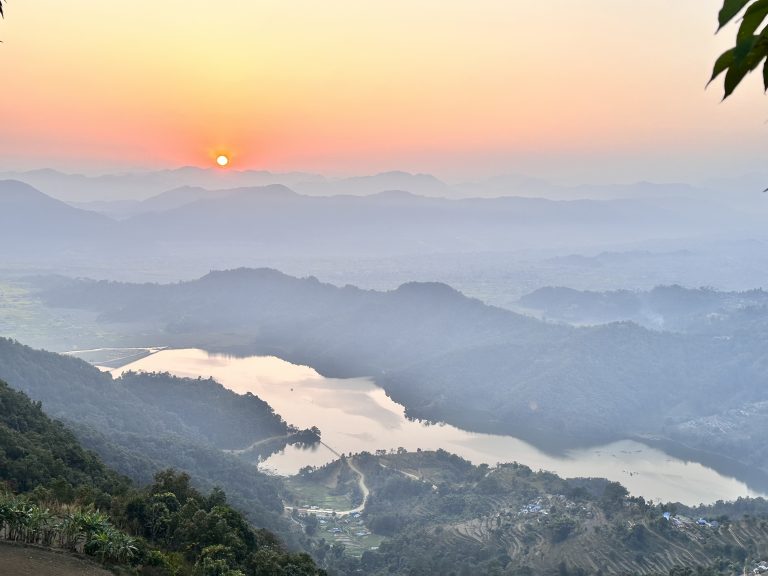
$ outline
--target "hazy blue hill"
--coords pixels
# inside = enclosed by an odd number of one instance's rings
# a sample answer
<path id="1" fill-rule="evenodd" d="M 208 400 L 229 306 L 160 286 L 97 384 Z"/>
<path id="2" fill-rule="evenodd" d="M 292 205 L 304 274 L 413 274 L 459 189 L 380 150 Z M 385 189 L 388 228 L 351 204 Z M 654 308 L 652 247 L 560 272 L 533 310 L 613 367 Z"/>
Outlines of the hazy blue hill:
<path id="1" fill-rule="evenodd" d="M 292 213 L 297 207 L 298 195 L 283 185 L 270 185 L 263 187 L 224 190 L 216 192 L 194 192 L 192 197 L 196 200 L 161 212 L 138 215 L 127 222 L 129 228 L 141 234 L 165 241 L 222 244 L 233 240 L 263 243 L 268 240 L 278 243 L 293 229 L 284 229 L 285 222 L 280 220 L 280 216 Z M 302 216 L 297 212 L 297 219 Z"/>
<path id="2" fill-rule="evenodd" d="M 639 182 L 627 184 L 589 184 L 573 185 L 557 184 L 542 179 L 519 174 L 508 174 L 460 184 L 455 187 L 465 196 L 491 197 L 496 196 L 521 196 L 547 198 L 555 200 L 572 199 L 618 199 L 659 197 L 679 199 L 684 198 L 710 198 L 717 195 L 716 190 L 729 189 L 725 183 L 704 187 L 697 187 L 682 183 L 668 182 Z"/>
<path id="3" fill-rule="evenodd" d="M 393 398 L 405 405 L 411 416 L 454 423 L 475 430 L 516 434 L 541 445 L 563 446 L 649 433 L 660 434 L 667 425 L 766 399 L 761 383 L 768 372 L 761 342 L 748 333 L 726 338 L 656 332 L 631 323 L 615 323 L 589 329 L 549 324 L 470 299 L 440 283 L 409 283 L 387 293 L 335 287 L 310 278 L 296 279 L 272 270 L 240 270 L 213 273 L 197 281 L 168 285 L 133 286 L 100 282 L 81 282 L 50 291 L 46 297 L 51 304 L 97 310 L 108 322 L 154 321 L 153 341 L 241 353 L 270 353 L 311 366 L 330 376 L 374 376 Z"/>
<path id="4" fill-rule="evenodd" d="M 0 178 L 10 178 L 25 182 L 51 196 L 66 202 L 81 202 L 135 200 L 144 200 L 167 191 L 184 186 L 198 186 L 209 189 L 217 189 L 248 186 L 262 186 L 279 183 L 290 185 L 300 182 L 324 181 L 323 177 L 306 173 L 273 173 L 266 171 L 252 171 L 222 170 L 215 168 L 182 167 L 177 169 L 89 176 L 80 174 L 70 174 L 50 169 L 44 169 L 25 172 L 12 172 L 0 173 Z"/>
<path id="5" fill-rule="evenodd" d="M 676 285 L 658 286 L 648 291 L 582 291 L 561 287 L 544 287 L 520 298 L 519 303 L 524 308 L 536 311 L 553 320 L 582 324 L 595 324 L 629 320 L 656 329 L 727 336 L 737 332 L 751 331 L 756 335 L 764 332 L 768 326 L 768 293 L 762 290 L 754 290 L 742 292 L 723 292 L 707 288 L 690 289 Z"/>
<path id="6" fill-rule="evenodd" d="M 185 205 L 199 200 L 203 200 L 211 197 L 213 193 L 207 189 L 197 186 L 182 186 L 162 193 L 147 199 L 141 202 L 136 211 L 137 213 L 158 212 L 178 208 Z"/>
<path id="7" fill-rule="evenodd" d="M 6 184 L 5 228 L 0 233 L 9 267 L 39 268 L 84 276 L 98 274 L 110 277 L 186 277 L 211 268 L 298 259 L 324 259 L 342 261 L 361 258 L 403 258 L 416 256 L 519 253 L 527 250 L 539 252 L 626 246 L 669 238 L 694 237 L 738 228 L 742 235 L 745 221 L 740 215 L 694 199 L 683 203 L 663 199 L 586 200 L 560 201 L 517 197 L 452 199 L 419 195 L 396 188 L 384 188 L 370 195 L 308 196 L 282 184 L 208 189 L 204 187 L 177 188 L 140 204 L 149 212 L 118 221 L 60 203 L 18 183 Z M 24 186 L 25 195 L 15 191 Z M 647 264 L 631 263 L 636 268 Z"/>
<path id="8" fill-rule="evenodd" d="M 113 221 L 103 216 L 84 210 L 80 210 L 47 196 L 34 188 L 22 182 L 14 180 L 0 180 L 0 235 L 6 242 L 16 238 L 19 244 L 39 238 L 56 238 L 73 241 L 99 237 L 108 231 Z"/>
<path id="9" fill-rule="evenodd" d="M 228 189 L 207 193 L 198 189 L 178 190 L 169 199 L 157 198 L 153 201 L 178 205 L 163 212 L 138 215 L 126 222 L 126 227 L 137 236 L 213 249 L 217 247 L 250 245 L 255 250 L 274 255 L 366 255 L 432 253 L 459 251 L 496 251 L 560 247 L 570 245 L 636 241 L 655 236 L 702 233 L 710 228 L 714 215 L 698 205 L 666 207 L 662 204 L 637 199 L 600 201 L 591 200 L 557 201 L 517 197 L 454 199 L 421 196 L 389 188 L 368 196 L 338 195 L 321 197 L 298 194 L 285 186 L 273 185 L 263 187 Z M 697 212 L 697 218 L 679 219 L 690 211 Z"/>
<path id="10" fill-rule="evenodd" d="M 98 262 L 103 262 L 112 267 L 127 256 L 148 250 L 149 238 L 135 236 L 118 222 L 101 214 L 76 208 L 50 197 L 22 182 L 3 179 L 0 183 L 0 254 L 5 269 L 21 268 L 28 269 L 38 268 L 59 270 L 81 266 L 92 267 Z"/>
<path id="11" fill-rule="evenodd" d="M 329 196 L 330 195 L 370 195 L 389 190 L 401 190 L 420 195 L 431 196 L 451 196 L 455 194 L 451 186 L 429 174 L 413 174 L 401 171 L 390 171 L 369 176 L 351 177 L 325 181 L 303 182 L 296 184 L 295 189 L 305 194 Z"/>

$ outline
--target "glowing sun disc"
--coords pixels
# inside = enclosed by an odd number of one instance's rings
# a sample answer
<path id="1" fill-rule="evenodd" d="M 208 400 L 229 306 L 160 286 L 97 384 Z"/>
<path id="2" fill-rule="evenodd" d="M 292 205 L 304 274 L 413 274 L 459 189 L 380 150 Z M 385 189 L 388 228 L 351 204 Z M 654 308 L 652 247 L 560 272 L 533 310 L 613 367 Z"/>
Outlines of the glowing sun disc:
<path id="1" fill-rule="evenodd" d="M 221 167 L 226 167 L 229 163 L 229 158 L 225 155 L 219 155 L 216 159 L 216 163 Z"/>

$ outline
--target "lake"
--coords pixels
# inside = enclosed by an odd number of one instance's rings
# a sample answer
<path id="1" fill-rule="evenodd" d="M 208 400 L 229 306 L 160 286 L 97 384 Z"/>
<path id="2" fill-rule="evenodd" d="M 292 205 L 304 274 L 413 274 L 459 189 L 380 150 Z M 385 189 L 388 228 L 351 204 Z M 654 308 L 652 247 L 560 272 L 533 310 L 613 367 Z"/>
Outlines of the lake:
<path id="1" fill-rule="evenodd" d="M 760 495 L 738 479 L 725 476 L 702 464 L 673 457 L 659 450 L 634 441 L 621 441 L 598 447 L 570 451 L 561 456 L 549 455 L 514 437 L 469 432 L 447 424 L 430 425 L 406 419 L 403 407 L 392 400 L 369 378 L 335 379 L 323 377 L 310 367 L 295 365 L 275 357 L 257 357 L 239 358 L 208 353 L 198 349 L 158 350 L 143 358 L 111 371 L 116 376 L 127 370 L 168 372 L 183 377 L 212 377 L 229 389 L 240 394 L 250 392 L 264 399 L 290 424 L 302 429 L 315 426 L 320 428 L 325 446 L 303 449 L 290 446 L 259 464 L 259 468 L 283 475 L 295 474 L 304 465 L 320 466 L 337 458 L 328 447 L 339 453 L 396 449 L 402 447 L 410 451 L 443 449 L 479 464 L 517 461 L 532 468 L 552 471 L 564 477 L 602 477 L 621 482 L 632 494 L 649 499 L 696 504 Z"/>

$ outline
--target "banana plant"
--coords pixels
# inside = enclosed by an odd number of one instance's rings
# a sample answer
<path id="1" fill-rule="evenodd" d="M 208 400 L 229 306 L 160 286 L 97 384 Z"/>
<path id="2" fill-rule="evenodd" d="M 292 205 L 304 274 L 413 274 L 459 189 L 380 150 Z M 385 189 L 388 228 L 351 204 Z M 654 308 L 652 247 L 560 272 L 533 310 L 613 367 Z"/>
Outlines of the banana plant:
<path id="1" fill-rule="evenodd" d="M 11 501 L 9 520 L 9 539 L 13 541 L 25 541 L 32 516 L 33 509 L 34 507 L 25 500 L 21 498 L 17 498 Z"/>
<path id="2" fill-rule="evenodd" d="M 53 533 L 52 529 L 54 517 L 50 510 L 41 508 L 40 506 L 32 505 L 29 515 L 26 538 L 24 542 L 35 544 L 41 544 L 48 547 L 53 538 Z"/>
<path id="3" fill-rule="evenodd" d="M 63 516 L 58 525 L 59 542 L 58 543 L 61 548 L 72 551 L 78 551 L 79 546 L 84 540 L 85 536 L 81 529 L 79 511 L 74 512 L 70 511 Z"/>
<path id="4" fill-rule="evenodd" d="M 136 556 L 138 549 L 135 544 L 135 540 L 110 525 L 106 525 L 92 535 L 90 539 L 85 545 L 85 552 L 96 557 L 104 564 L 108 562 L 124 563 L 129 563 Z"/>

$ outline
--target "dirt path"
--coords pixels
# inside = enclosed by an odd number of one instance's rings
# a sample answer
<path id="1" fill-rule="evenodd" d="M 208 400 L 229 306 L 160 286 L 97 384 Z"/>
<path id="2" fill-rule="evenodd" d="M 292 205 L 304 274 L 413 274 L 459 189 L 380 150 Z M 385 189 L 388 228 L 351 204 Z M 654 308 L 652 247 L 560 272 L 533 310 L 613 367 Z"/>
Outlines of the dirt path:
<path id="1" fill-rule="evenodd" d="M 111 576 L 113 574 L 89 562 L 65 554 L 38 548 L 17 546 L 5 543 L 0 543 L 0 573 L 4 576 Z"/>
<path id="2" fill-rule="evenodd" d="M 336 516 L 344 516 L 362 512 L 366 504 L 369 497 L 370 491 L 365 482 L 365 477 L 361 470 L 355 466 L 351 459 L 346 459 L 347 464 L 358 477 L 358 485 L 363 495 L 363 500 L 361 504 L 352 509 L 339 511 L 340 510 L 318 508 L 316 509 L 310 509 L 296 508 L 296 509 L 307 513 L 324 514 L 336 514 Z M 284 505 L 285 511 L 290 511 L 295 510 L 293 506 Z"/>
<path id="3" fill-rule="evenodd" d="M 407 472 L 400 469 L 390 467 L 380 462 L 379 461 L 379 466 L 399 473 L 407 477 L 420 482 L 430 485 L 433 490 L 437 490 L 438 488 L 436 485 L 432 484 L 427 480 L 416 475 L 412 473 Z"/>
<path id="4" fill-rule="evenodd" d="M 365 483 L 365 476 L 354 464 L 352 459 L 348 459 L 347 462 L 350 467 L 358 476 L 358 485 L 363 495 L 363 501 L 359 506 L 353 509 L 338 514 L 349 514 L 362 512 L 367 502 L 370 492 Z"/>

